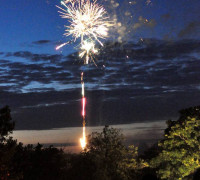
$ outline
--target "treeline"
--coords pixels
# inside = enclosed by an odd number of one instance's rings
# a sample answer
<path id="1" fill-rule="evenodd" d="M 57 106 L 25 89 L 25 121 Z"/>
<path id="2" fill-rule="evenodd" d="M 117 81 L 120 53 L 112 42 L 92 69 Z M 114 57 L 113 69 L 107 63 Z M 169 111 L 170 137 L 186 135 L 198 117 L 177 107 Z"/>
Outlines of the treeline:
<path id="1" fill-rule="evenodd" d="M 39 144 L 37 146 L 29 145 L 24 146 L 22 143 L 19 143 L 10 136 L 13 130 L 15 125 L 11 118 L 9 106 L 0 109 L 0 180 L 145 180 L 162 179 L 177 180 L 181 179 L 185 180 L 200 179 L 199 171 L 200 163 L 200 107 L 196 107 L 185 109 L 180 111 L 180 118 L 176 121 L 167 121 L 168 126 L 164 133 L 164 138 L 152 147 L 145 151 L 142 155 L 138 155 L 138 148 L 133 146 L 126 147 L 124 143 L 124 137 L 119 130 L 105 126 L 102 132 L 99 133 L 95 132 L 89 135 L 87 139 L 87 146 L 85 150 L 78 154 L 64 153 L 63 149 L 58 149 L 52 146 L 45 148 Z"/>

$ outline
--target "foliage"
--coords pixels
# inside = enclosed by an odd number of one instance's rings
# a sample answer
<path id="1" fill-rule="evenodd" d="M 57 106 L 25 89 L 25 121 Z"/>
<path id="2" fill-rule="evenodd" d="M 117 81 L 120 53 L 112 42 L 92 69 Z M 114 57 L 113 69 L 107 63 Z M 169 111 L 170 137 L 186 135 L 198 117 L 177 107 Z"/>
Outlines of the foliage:
<path id="1" fill-rule="evenodd" d="M 0 109 L 0 179 L 8 179 L 13 180 L 30 179 L 28 180 L 35 179 L 47 179 L 51 180 L 64 178 L 65 164 L 64 154 L 63 151 L 58 149 L 51 146 L 47 148 L 44 148 L 39 144 L 35 147 L 32 145 L 23 146 L 23 144 L 18 142 L 11 137 L 8 137 L 13 130 L 15 125 L 12 119 L 10 114 L 10 110 L 8 106 Z"/>
<path id="2" fill-rule="evenodd" d="M 191 117 L 195 118 L 200 119 L 200 106 L 194 106 L 196 107 L 192 107 L 185 109 L 183 109 L 179 111 L 180 115 L 179 119 L 176 121 L 168 120 L 167 123 L 168 127 L 165 130 L 165 134 L 169 134 L 169 133 L 171 129 L 171 127 L 172 127 L 177 124 L 181 124 L 180 125 L 189 117 Z"/>
<path id="3" fill-rule="evenodd" d="M 65 154 L 66 160 L 67 168 L 65 172 L 67 179 L 74 180 L 91 180 L 95 179 L 93 178 L 94 176 L 93 175 L 96 169 L 96 166 L 93 159 L 91 159 L 91 157 L 85 154 L 81 154 L 81 153 L 79 154 Z"/>
<path id="4" fill-rule="evenodd" d="M 11 180 L 13 178 L 10 178 L 10 174 L 12 176 L 11 174 L 15 175 L 15 177 L 20 177 L 20 172 L 19 174 L 17 173 L 10 173 L 16 170 L 15 169 L 13 166 L 12 159 L 15 153 L 15 149 L 17 145 L 17 142 L 15 141 L 11 138 L 9 138 L 6 143 L 0 143 L 0 178 L 3 179 L 7 179 L 8 176 Z"/>
<path id="5" fill-rule="evenodd" d="M 163 179 L 175 180 L 176 179 L 181 179 L 193 173 L 196 169 L 200 167 L 200 152 L 199 154 L 200 148 L 200 119 L 196 117 L 188 117 L 188 118 L 180 120 L 169 125 L 168 130 L 165 134 L 165 138 L 158 145 L 162 150 L 160 154 L 155 158 L 153 158 L 151 162 L 151 166 L 158 168 L 158 175 Z"/>
<path id="6" fill-rule="evenodd" d="M 5 179 L 9 176 L 10 176 L 8 167 L 10 163 L 12 157 L 14 153 L 14 150 L 16 146 L 16 141 L 13 141 L 12 138 L 8 138 L 7 140 L 7 136 L 12 133 L 13 130 L 15 125 L 13 121 L 12 123 L 12 119 L 10 114 L 10 110 L 8 106 L 3 107 L 5 108 L 0 109 L 0 179 Z"/>
<path id="7" fill-rule="evenodd" d="M 122 180 L 123 179 L 131 179 L 136 176 L 137 170 L 138 170 L 148 165 L 143 161 L 138 158 L 138 152 L 137 154 L 138 149 L 131 145 L 128 149 L 124 144 L 124 138 L 122 134 L 121 134 L 119 130 L 106 126 L 103 130 L 103 132 L 99 133 L 96 132 L 89 135 L 88 139 L 88 143 L 86 149 L 84 153 L 85 155 L 90 157 L 95 165 L 95 172 L 92 174 L 94 175 L 93 179 L 112 179 L 116 180 L 118 179 Z"/>
<path id="8" fill-rule="evenodd" d="M 13 129 L 14 129 L 15 123 L 10 121 L 12 121 L 12 119 L 10 114 L 10 110 L 8 106 L 3 107 L 5 108 L 0 109 L 0 143 L 2 143 L 9 134 L 12 133 Z"/>
<path id="9" fill-rule="evenodd" d="M 58 179 L 62 179 L 66 167 L 65 164 L 64 154 L 63 151 L 58 149 L 51 146 L 47 148 L 43 148 L 43 146 L 39 144 L 34 148 L 26 147 L 25 146 L 24 153 L 25 157 L 26 155 L 27 161 L 27 165 L 28 165 L 24 172 L 24 179 L 34 180 L 37 179 L 46 179 L 51 180 Z"/>
<path id="10" fill-rule="evenodd" d="M 9 177 L 9 179 L 17 180 L 20 179 L 26 179 L 30 180 L 35 179 L 41 180 L 39 179 L 50 179 L 48 180 L 60 179 L 64 178 L 65 164 L 66 164 L 64 158 L 64 153 L 60 150 L 51 146 L 47 148 L 43 148 L 42 145 L 38 144 L 35 148 L 31 145 L 23 146 L 23 144 L 21 143 L 17 143 L 17 141 L 11 138 L 3 145 L 1 145 L 0 152 L 0 177 L 1 179 L 5 179 Z"/>

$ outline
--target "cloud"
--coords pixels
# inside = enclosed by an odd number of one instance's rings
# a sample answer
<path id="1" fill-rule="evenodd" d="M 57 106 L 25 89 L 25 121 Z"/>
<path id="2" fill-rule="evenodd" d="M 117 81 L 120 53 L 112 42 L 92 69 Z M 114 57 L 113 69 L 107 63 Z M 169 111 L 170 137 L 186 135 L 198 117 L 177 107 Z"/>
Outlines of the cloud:
<path id="1" fill-rule="evenodd" d="M 40 40 L 32 42 L 33 44 L 38 45 L 42 45 L 51 43 L 51 41 L 49 40 Z"/>
<path id="2" fill-rule="evenodd" d="M 0 81 L 1 91 L 0 95 L 1 103 L 10 105 L 13 112 L 13 119 L 17 121 L 16 129 L 48 129 L 58 127 L 79 126 L 81 117 L 79 113 L 81 107 L 80 102 L 80 73 L 83 69 L 85 73 L 85 83 L 87 102 L 87 125 L 99 125 L 129 123 L 143 121 L 161 120 L 177 117 L 178 110 L 189 106 L 198 105 L 199 93 L 200 72 L 198 67 L 200 59 L 197 55 L 200 49 L 200 40 L 194 40 L 168 41 L 153 39 L 143 39 L 142 41 L 125 43 L 115 43 L 107 42 L 96 57 L 98 66 L 91 64 L 84 66 L 76 53 L 66 56 L 55 54 L 37 54 L 27 51 L 10 52 L 0 60 Z"/>
<path id="3" fill-rule="evenodd" d="M 170 19 L 171 17 L 172 16 L 168 13 L 161 15 L 161 19 L 164 21 L 166 21 Z"/>
<path id="4" fill-rule="evenodd" d="M 183 29 L 178 33 L 178 37 L 180 38 L 184 38 L 182 37 L 186 38 L 191 37 L 195 35 L 196 36 L 199 34 L 200 30 L 200 22 L 194 21 L 195 22 L 191 22 L 187 24 L 184 28 L 185 29 Z"/>
<path id="5" fill-rule="evenodd" d="M 32 53 L 28 51 L 16 51 L 18 52 L 10 53 L 10 52 L 6 54 L 6 57 L 10 57 L 10 56 L 23 58 L 28 59 L 34 61 L 42 61 L 46 62 L 48 61 L 52 63 L 53 63 L 60 60 L 62 57 L 62 55 L 58 54 L 52 54 L 54 55 L 48 54 L 42 54 Z"/>
<path id="6" fill-rule="evenodd" d="M 200 60 L 192 54 L 198 53 L 200 49 L 200 42 L 197 40 L 166 41 L 151 39 L 145 39 L 141 42 L 124 44 L 111 44 L 107 43 L 96 58 L 98 60 L 98 68 L 91 64 L 84 68 L 85 74 L 90 88 L 109 88 L 107 89 L 118 88 L 121 86 L 126 86 L 139 89 L 147 87 L 158 87 L 163 84 L 166 86 L 176 86 L 181 85 L 180 89 L 188 84 L 197 83 L 199 72 L 197 66 Z M 16 87 L 23 89 L 28 87 L 34 91 L 37 89 L 42 91 L 42 87 L 46 92 L 46 89 L 62 86 L 64 87 L 56 89 L 68 89 L 68 86 L 75 87 L 80 83 L 80 72 L 82 68 L 80 58 L 79 60 L 76 53 L 66 56 L 54 54 L 53 55 L 45 54 L 36 54 L 26 51 L 20 51 L 12 53 L 7 53 L 6 58 L 13 57 L 19 57 L 30 60 L 29 63 L 23 62 L 12 62 L 8 60 L 2 60 L 0 61 L 2 69 L 0 78 L 1 82 L 5 82 L 16 83 Z M 41 62 L 39 64 L 35 64 L 36 59 Z M 102 84 L 98 82 L 104 82 Z"/>
<path id="7" fill-rule="evenodd" d="M 86 91 L 87 103 L 87 126 L 103 125 L 108 124 L 120 124 L 138 122 L 148 122 L 158 120 L 176 119 L 178 115 L 178 110 L 195 105 L 199 104 L 198 100 L 200 97 L 199 90 L 192 90 L 187 92 L 172 92 L 168 91 L 160 93 L 157 88 L 149 90 L 147 89 L 140 92 L 136 89 L 123 88 L 110 91 L 100 90 Z M 33 93 L 20 94 L 12 93 L 4 93 L 4 98 L 1 94 L 1 104 L 9 104 L 12 110 L 12 114 L 13 118 L 16 122 L 16 129 L 46 129 L 68 127 L 74 127 L 81 126 L 81 113 L 79 113 L 81 109 L 80 93 L 80 89 L 75 89 L 77 90 L 62 91 L 57 92 L 53 91 L 38 93 L 37 92 Z"/>

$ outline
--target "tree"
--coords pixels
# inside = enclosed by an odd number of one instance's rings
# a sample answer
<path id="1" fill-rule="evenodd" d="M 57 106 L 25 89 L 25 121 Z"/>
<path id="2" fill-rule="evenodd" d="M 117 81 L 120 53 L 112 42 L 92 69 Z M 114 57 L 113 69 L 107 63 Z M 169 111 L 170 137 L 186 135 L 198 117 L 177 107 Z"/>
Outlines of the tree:
<path id="1" fill-rule="evenodd" d="M 13 121 L 12 123 L 12 119 L 10 114 L 10 110 L 8 106 L 3 107 L 5 108 L 0 109 L 0 179 L 8 179 L 6 178 L 10 176 L 10 171 L 9 167 L 11 160 L 12 157 L 14 153 L 14 150 L 16 146 L 16 141 L 13 141 L 12 138 L 8 138 L 7 140 L 7 136 L 12 133 L 13 130 L 15 125 Z"/>
<path id="2" fill-rule="evenodd" d="M 101 133 L 95 132 L 88 136 L 88 143 L 84 153 L 86 156 L 90 157 L 90 160 L 92 160 L 95 168 L 95 170 L 93 170 L 93 179 L 100 180 L 104 179 L 115 180 L 132 179 L 135 175 L 137 171 L 145 166 L 148 166 L 143 161 L 138 158 L 138 152 L 137 154 L 138 149 L 133 146 L 132 146 L 128 148 L 124 145 L 124 138 L 123 136 L 118 129 L 110 128 L 106 125 L 105 127 Z"/>
<path id="3" fill-rule="evenodd" d="M 200 119 L 197 116 L 193 117 L 188 117 L 184 119 L 180 118 L 177 122 L 170 123 L 168 128 L 165 132 L 165 138 L 158 145 L 161 149 L 160 153 L 157 157 L 152 159 L 151 166 L 158 169 L 157 174 L 163 179 L 175 180 L 184 178 L 192 173 L 198 168 L 200 167 Z"/>
<path id="4" fill-rule="evenodd" d="M 14 122 L 13 122 L 10 114 L 10 110 L 8 106 L 7 106 L 0 110 L 0 179 L 5 180 L 9 179 L 12 180 L 30 179 L 28 180 L 37 179 L 37 180 L 44 179 L 52 180 L 57 179 L 67 179 L 65 175 L 66 167 L 66 163 L 64 153 L 61 149 L 54 148 L 52 145 L 47 148 L 43 148 L 43 146 L 39 144 L 35 147 L 32 145 L 23 146 L 23 144 L 18 142 L 8 135 L 13 132 L 14 126 Z"/>
<path id="5" fill-rule="evenodd" d="M 25 146 L 23 149 L 22 156 L 26 161 L 26 166 L 23 164 L 23 173 L 24 179 L 34 180 L 36 179 L 40 180 L 45 179 L 51 180 L 60 179 L 64 178 L 65 167 L 65 163 L 64 152 L 60 149 L 55 148 L 52 146 L 45 148 L 40 144 L 38 143 L 36 147 L 30 146 Z M 18 151 L 16 154 L 20 157 Z M 20 160 L 20 158 L 17 159 Z"/>
<path id="6" fill-rule="evenodd" d="M 10 113 L 11 112 L 8 106 L 3 107 L 5 108 L 0 109 L 0 143 L 2 143 L 11 132 L 12 134 L 12 132 L 14 128 L 15 124 L 16 123 L 12 122 L 12 119 Z"/>
<path id="7" fill-rule="evenodd" d="M 169 120 L 167 122 L 168 127 L 165 130 L 165 134 L 169 134 L 169 133 L 171 129 L 171 127 L 172 127 L 177 124 L 182 124 L 188 117 L 192 117 L 195 118 L 200 119 L 200 106 L 194 106 L 196 107 L 192 107 L 184 109 L 183 109 L 179 111 L 180 115 L 179 119 L 175 121 Z"/>

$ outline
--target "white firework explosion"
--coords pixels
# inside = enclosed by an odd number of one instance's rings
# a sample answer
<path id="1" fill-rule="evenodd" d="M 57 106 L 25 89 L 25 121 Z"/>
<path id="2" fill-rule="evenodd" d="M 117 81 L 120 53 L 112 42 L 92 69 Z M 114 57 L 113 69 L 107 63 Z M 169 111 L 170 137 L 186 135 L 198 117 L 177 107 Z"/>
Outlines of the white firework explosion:
<path id="1" fill-rule="evenodd" d="M 85 0 L 64 0 L 66 1 L 61 1 L 61 3 L 66 9 L 60 8 L 62 7 L 57 6 L 61 11 L 58 12 L 61 14 L 61 17 L 67 19 L 70 24 L 71 25 L 65 26 L 66 28 L 64 35 L 67 36 L 71 36 L 74 42 L 78 39 L 80 39 L 80 46 L 81 52 L 78 56 L 82 57 L 86 56 L 86 59 L 83 61 L 87 64 L 89 61 L 89 56 L 96 53 L 97 51 L 95 48 L 95 42 L 98 42 L 102 47 L 103 45 L 104 44 L 100 41 L 108 37 L 108 31 L 110 26 L 112 26 L 112 22 L 108 20 L 108 18 L 107 13 L 103 7 L 103 6 L 99 5 L 96 0 L 95 1 Z M 67 42 L 58 46 L 56 49 L 59 49 L 69 43 Z"/>

